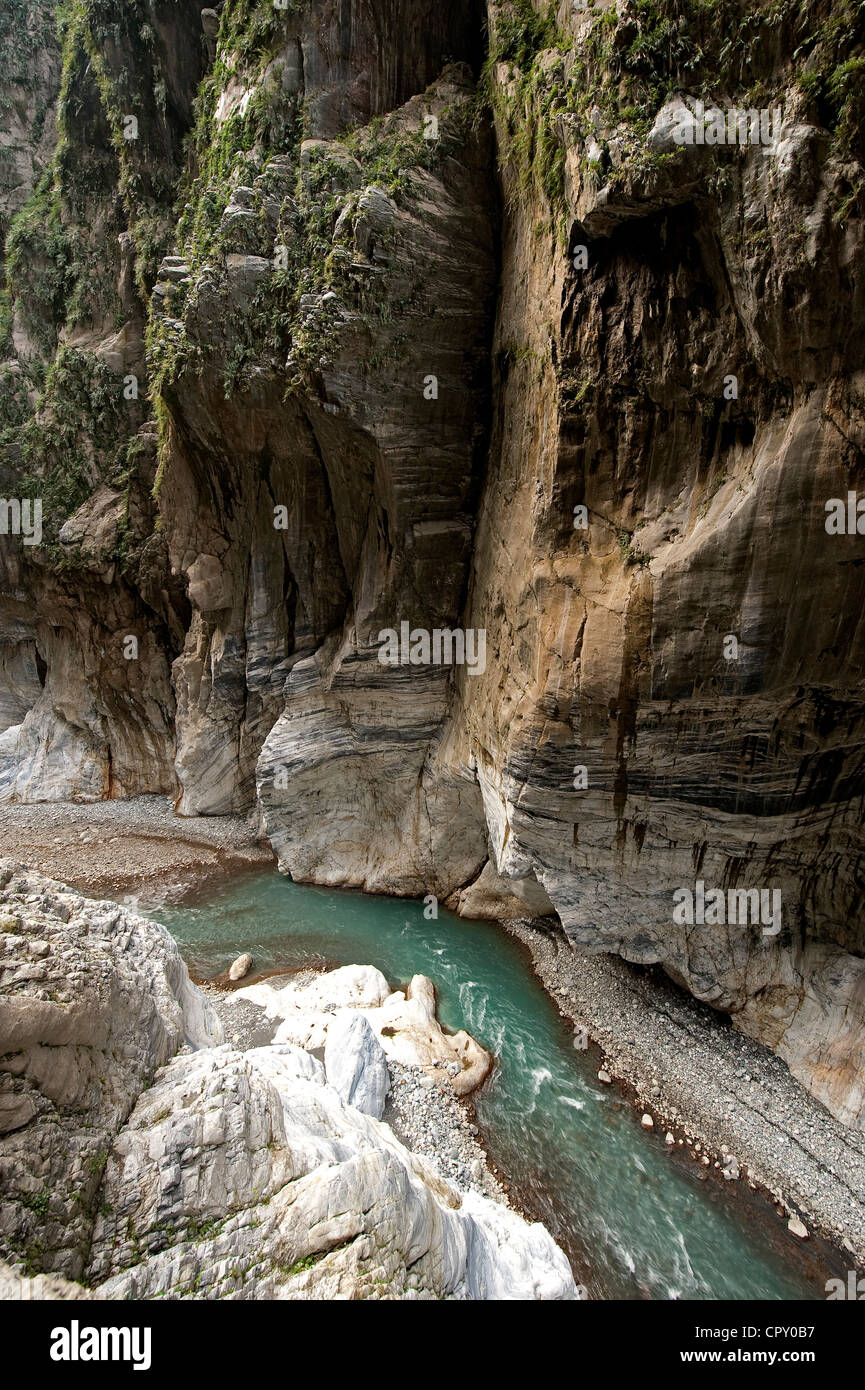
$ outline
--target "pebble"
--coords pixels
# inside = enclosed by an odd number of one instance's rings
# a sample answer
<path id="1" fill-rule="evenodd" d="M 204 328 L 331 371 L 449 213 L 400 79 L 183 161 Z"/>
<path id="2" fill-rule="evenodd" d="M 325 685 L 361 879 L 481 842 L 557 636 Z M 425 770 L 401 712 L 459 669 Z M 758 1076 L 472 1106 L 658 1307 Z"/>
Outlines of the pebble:
<path id="1" fill-rule="evenodd" d="M 433 1163 L 440 1173 L 462 1191 L 474 1190 L 501 1201 L 505 1200 L 503 1188 L 487 1166 L 485 1151 L 478 1139 L 478 1126 L 469 1120 L 464 1107 L 445 1080 L 439 1087 L 418 1067 L 404 1065 L 389 1059 L 388 1064 L 391 1076 L 391 1089 L 383 1118 L 401 1142 Z"/>
<path id="2" fill-rule="evenodd" d="M 237 957 L 230 967 L 228 973 L 229 980 L 233 981 L 238 981 L 244 978 L 249 972 L 253 965 L 253 956 L 248 953 L 244 953 Z"/>

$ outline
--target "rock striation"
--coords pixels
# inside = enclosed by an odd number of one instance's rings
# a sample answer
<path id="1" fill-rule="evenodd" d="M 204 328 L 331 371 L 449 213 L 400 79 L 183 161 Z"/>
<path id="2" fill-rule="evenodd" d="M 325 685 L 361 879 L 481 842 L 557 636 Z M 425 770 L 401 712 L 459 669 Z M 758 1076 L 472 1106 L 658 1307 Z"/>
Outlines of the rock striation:
<path id="1" fill-rule="evenodd" d="M 556 912 L 576 949 L 662 965 L 676 982 L 773 1047 L 838 1117 L 862 1125 L 863 957 L 863 583 L 856 500 L 863 483 L 863 155 L 860 20 L 826 0 L 752 8 L 626 1 L 594 10 L 535 0 L 444 1 L 431 16 L 414 0 L 375 0 L 358 11 L 306 0 L 256 19 L 240 0 L 214 11 L 144 2 L 150 38 L 99 0 L 63 32 L 63 90 L 50 49 L 24 81 L 65 134 L 49 160 L 52 119 L 14 128 L 22 184 L 7 242 L 10 277 L 0 489 L 46 500 L 44 545 L 0 537 L 0 798 L 11 801 L 172 794 L 182 816 L 257 811 L 283 870 L 299 880 L 435 898 L 487 916 Z M 408 629 L 485 632 L 485 669 L 380 661 L 380 633 Z M 780 924 L 676 921 L 673 895 L 699 882 L 719 891 L 780 893 Z M 757 141 L 700 142 L 706 108 L 748 112 L 757 91 L 767 107 Z M 827 529 L 827 503 L 853 495 L 853 528 Z M 132 103 L 139 136 L 121 134 Z"/>

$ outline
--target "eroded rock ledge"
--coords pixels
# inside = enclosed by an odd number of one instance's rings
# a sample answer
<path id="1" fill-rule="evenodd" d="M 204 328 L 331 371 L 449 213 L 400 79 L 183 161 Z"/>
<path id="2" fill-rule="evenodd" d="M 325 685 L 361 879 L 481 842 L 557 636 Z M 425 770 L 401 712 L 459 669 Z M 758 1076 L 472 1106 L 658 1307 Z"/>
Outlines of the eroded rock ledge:
<path id="1" fill-rule="evenodd" d="M 19 1277 L 43 1273 L 85 1283 L 98 1298 L 200 1297 L 301 1299 L 339 1297 L 572 1298 L 577 1295 L 568 1263 L 545 1229 L 473 1190 L 458 1192 L 428 1161 L 405 1148 L 386 1125 L 342 1098 L 352 1090 L 349 1038 L 343 1035 L 331 1085 L 320 1060 L 294 1043 L 279 1042 L 241 1052 L 222 1043 L 222 1028 L 206 998 L 191 983 L 176 946 L 164 928 L 111 904 L 88 901 L 67 887 L 7 861 L 0 861 L 0 1186 L 0 1252 Z M 354 1079 L 368 1098 L 378 1045 L 362 1012 L 351 1011 L 373 1043 L 355 1048 Z M 45 1296 L 70 1297 L 69 1289 L 50 1280 L 40 1286 Z"/>
<path id="2" fill-rule="evenodd" d="M 280 982 L 279 977 L 239 990 L 236 997 L 262 1007 L 268 1017 L 280 1021 L 273 1041 L 295 1043 L 307 1049 L 335 1047 L 334 1029 L 342 1027 L 342 1011 L 346 1009 L 361 1016 L 387 1056 L 401 1063 L 421 1067 L 434 1082 L 443 1068 L 457 1096 L 465 1096 L 478 1087 L 491 1070 L 493 1059 L 465 1030 L 446 1035 L 437 1021 L 434 983 L 427 976 L 414 976 L 405 991 L 391 991 L 382 973 L 373 967 L 350 966 L 335 970 L 304 983 Z"/>

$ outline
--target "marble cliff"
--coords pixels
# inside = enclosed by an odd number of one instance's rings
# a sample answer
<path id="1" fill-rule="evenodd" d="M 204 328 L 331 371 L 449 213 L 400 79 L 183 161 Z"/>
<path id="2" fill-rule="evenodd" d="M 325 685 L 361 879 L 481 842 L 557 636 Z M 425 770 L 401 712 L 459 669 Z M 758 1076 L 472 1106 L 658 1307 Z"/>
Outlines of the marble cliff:
<path id="1" fill-rule="evenodd" d="M 621 0 L 588 8 L 515 0 L 286 0 L 282 7 L 242 0 L 203 9 L 191 0 L 77 1 L 20 0 L 2 22 L 0 205 L 7 283 L 0 322 L 0 493 L 44 500 L 41 544 L 4 535 L 0 562 L 0 798 L 15 801 L 172 793 L 180 816 L 258 810 L 281 867 L 298 880 L 445 899 L 466 914 L 556 913 L 576 947 L 654 963 L 768 1045 L 846 1122 L 865 1122 L 865 935 L 863 931 L 863 538 L 826 530 L 826 502 L 864 487 L 862 12 L 823 0 Z M 701 881 L 709 888 L 780 891 L 782 928 L 676 923 L 672 895 Z M 485 669 L 380 662 L 379 632 L 410 626 L 486 632 Z M 680 141 L 697 104 L 779 112 L 765 144 Z"/>

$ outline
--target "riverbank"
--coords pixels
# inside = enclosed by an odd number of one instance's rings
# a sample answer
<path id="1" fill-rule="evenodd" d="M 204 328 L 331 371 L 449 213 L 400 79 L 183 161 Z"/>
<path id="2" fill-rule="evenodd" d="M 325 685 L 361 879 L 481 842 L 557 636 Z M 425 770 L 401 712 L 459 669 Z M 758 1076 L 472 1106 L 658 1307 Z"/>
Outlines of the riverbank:
<path id="1" fill-rule="evenodd" d="M 530 953 L 536 976 L 573 1026 L 584 1026 L 603 1054 L 603 1068 L 621 1085 L 624 1100 L 651 1115 L 656 1132 L 672 1134 L 671 1156 L 721 1184 L 721 1164 L 740 1174 L 728 1184 L 769 1190 L 782 1213 L 777 1220 L 783 1239 L 790 1214 L 803 1221 L 812 1236 L 822 1232 L 843 1261 L 865 1262 L 865 1137 L 845 1128 L 808 1094 L 776 1056 L 731 1028 L 727 1019 L 684 995 L 658 969 L 642 970 L 614 957 L 576 957 L 557 925 L 544 920 L 511 924 L 506 928 Z M 252 824 L 237 817 L 177 819 L 167 797 L 85 805 L 51 804 L 6 807 L 0 810 L 0 845 L 23 862 L 90 894 L 147 903 L 174 901 L 205 881 L 213 882 L 274 863 L 269 849 L 258 844 Z M 485 1153 L 463 1154 L 466 1124 L 442 1117 L 438 1094 L 425 1096 L 412 1084 L 404 1092 L 394 1086 L 393 1125 L 411 1146 L 423 1143 L 428 1157 L 457 1148 L 456 1165 L 487 1159 Z M 232 941 L 236 954 L 249 946 L 241 927 Z M 468 1126 L 473 1120 L 454 1102 Z M 520 1191 L 513 1188 L 514 1203 L 521 1205 Z"/>
<path id="2" fill-rule="evenodd" d="M 724 1168 L 739 1175 L 729 1180 L 767 1189 L 786 1221 L 801 1222 L 809 1233 L 819 1232 L 847 1258 L 865 1266 L 865 1136 L 842 1125 L 793 1077 L 785 1063 L 760 1044 L 734 1030 L 726 1018 L 681 992 L 658 968 L 640 969 L 615 956 L 577 956 L 560 927 L 549 919 L 508 923 L 505 929 L 528 947 L 537 975 L 575 1030 L 575 1045 L 585 1040 L 576 1030 L 583 1029 L 604 1054 L 601 1069 L 614 1085 L 618 1081 L 671 1147 L 686 1151 L 691 1161 L 720 1174 Z"/>
<path id="3" fill-rule="evenodd" d="M 54 802 L 10 805 L 0 808 L 0 843 L 3 855 L 89 895 L 122 898 L 126 895 L 142 895 L 152 902 L 173 902 L 212 876 L 276 863 L 269 845 L 260 841 L 254 821 L 238 816 L 177 818 L 170 797 L 146 796 L 123 801 L 115 800 L 88 803 Z"/>
<path id="4" fill-rule="evenodd" d="M 470 1103 L 458 1100 L 445 1073 L 437 1085 L 420 1066 L 406 1065 L 389 1058 L 387 1063 L 390 1080 L 390 1088 L 382 1118 L 407 1149 L 431 1161 L 443 1177 L 462 1191 L 472 1191 L 510 1206 L 506 1191 L 492 1170 L 476 1124 L 472 1121 Z M 273 1042 L 279 1024 L 268 1018 L 263 1009 L 221 986 L 199 981 L 198 986 L 208 998 L 225 1031 L 226 1040 L 241 1052 Z M 311 981 L 320 971 L 300 971 L 291 975 L 292 983 Z M 315 1057 L 324 1054 L 313 1050 Z"/>
<path id="5" fill-rule="evenodd" d="M 50 1272 L 71 1281 L 63 1295 L 125 1301 L 161 1299 L 573 1299 L 578 1295 L 568 1261 L 547 1230 L 475 1192 L 458 1193 L 425 1159 L 408 1151 L 377 1118 L 384 1100 L 382 1050 L 354 1010 L 329 1021 L 323 1059 L 281 1037 L 271 1046 L 233 1048 L 208 1000 L 190 982 L 176 942 L 160 924 L 109 902 L 95 901 L 0 857 L 0 984 L 4 1036 L 11 1047 L 0 1104 L 0 1259 L 15 1277 Z M 372 969 L 353 967 L 337 984 L 388 990 Z"/>

